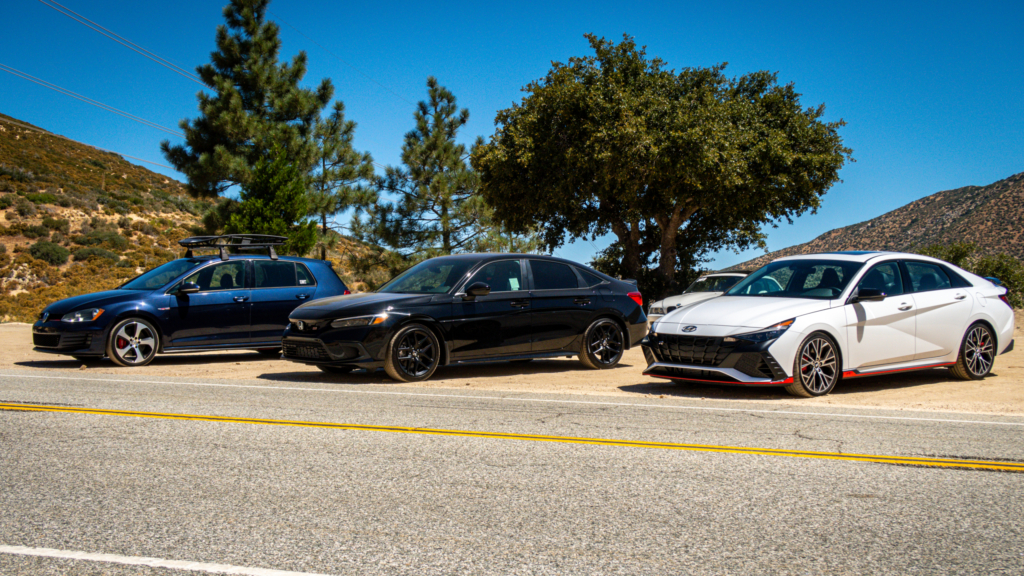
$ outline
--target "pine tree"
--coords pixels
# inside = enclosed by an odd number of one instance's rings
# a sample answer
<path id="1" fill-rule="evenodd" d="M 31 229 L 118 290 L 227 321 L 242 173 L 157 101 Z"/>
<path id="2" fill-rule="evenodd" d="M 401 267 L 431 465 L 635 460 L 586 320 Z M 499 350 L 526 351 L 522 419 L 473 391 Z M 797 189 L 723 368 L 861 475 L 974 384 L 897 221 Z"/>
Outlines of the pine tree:
<path id="1" fill-rule="evenodd" d="M 228 233 L 264 234 L 286 236 L 288 240 L 283 247 L 283 252 L 304 256 L 312 249 L 316 241 L 316 221 L 306 221 L 308 210 L 308 200 L 305 188 L 305 179 L 298 169 L 281 151 L 281 147 L 274 147 L 268 156 L 258 160 L 249 181 L 242 186 L 240 203 L 226 227 Z"/>
<path id="2" fill-rule="evenodd" d="M 372 180 L 374 173 L 372 156 L 368 152 L 360 153 L 353 148 L 353 141 L 356 123 L 345 119 L 344 104 L 339 101 L 334 104 L 333 112 L 328 118 L 318 121 L 313 135 L 319 151 L 309 193 L 310 215 L 318 220 L 321 227 L 318 232 L 317 243 L 321 259 L 326 259 L 326 252 L 336 244 L 337 238 L 329 224 L 330 218 L 361 202 L 366 202 L 370 192 L 362 183 Z"/>
<path id="3" fill-rule="evenodd" d="M 187 176 L 189 192 L 196 196 L 217 196 L 233 186 L 251 182 L 255 165 L 276 145 L 280 147 L 284 156 L 304 176 L 311 170 L 317 154 L 312 134 L 320 115 L 333 96 L 333 87 L 329 79 L 324 79 L 315 90 L 300 88 L 299 84 L 306 72 L 307 55 L 301 51 L 288 63 L 279 62 L 281 46 L 278 25 L 265 19 L 269 0 L 232 0 L 224 9 L 226 24 L 218 27 L 216 37 L 217 51 L 211 54 L 211 63 L 198 67 L 197 74 L 215 94 L 200 92 L 198 96 L 200 116 L 192 121 L 183 120 L 180 125 L 186 136 L 186 144 L 171 146 L 168 141 L 161 142 L 161 149 L 171 165 Z"/>

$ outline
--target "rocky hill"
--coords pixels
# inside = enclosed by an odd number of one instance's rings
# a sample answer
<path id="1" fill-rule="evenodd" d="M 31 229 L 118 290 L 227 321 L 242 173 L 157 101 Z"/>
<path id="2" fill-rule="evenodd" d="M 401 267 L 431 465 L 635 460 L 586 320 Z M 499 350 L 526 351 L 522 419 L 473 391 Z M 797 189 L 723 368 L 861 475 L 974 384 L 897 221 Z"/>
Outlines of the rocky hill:
<path id="1" fill-rule="evenodd" d="M 986 186 L 971 186 L 939 192 L 915 201 L 871 220 L 829 231 L 806 243 L 782 249 L 734 266 L 730 269 L 755 269 L 777 258 L 798 254 L 851 250 L 872 250 L 909 251 L 936 244 L 946 245 L 956 242 L 968 242 L 976 244 L 982 254 L 1007 254 L 1024 261 L 1024 172 Z"/>

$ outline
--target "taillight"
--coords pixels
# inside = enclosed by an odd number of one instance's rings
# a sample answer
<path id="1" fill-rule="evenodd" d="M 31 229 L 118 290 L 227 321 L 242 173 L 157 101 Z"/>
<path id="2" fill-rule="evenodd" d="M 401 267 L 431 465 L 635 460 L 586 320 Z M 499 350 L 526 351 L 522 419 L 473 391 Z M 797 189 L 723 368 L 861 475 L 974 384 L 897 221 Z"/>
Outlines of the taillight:
<path id="1" fill-rule="evenodd" d="M 345 291 L 344 289 L 343 295 L 349 295 L 351 294 L 350 290 L 346 289 Z"/>
<path id="2" fill-rule="evenodd" d="M 642 308 L 643 300 L 642 296 L 640 292 L 631 292 L 626 294 Z"/>
<path id="3" fill-rule="evenodd" d="M 1012 307 L 1008 299 L 1008 295 L 1007 294 L 1003 294 L 998 296 L 1000 300 L 1004 302 L 1006 305 Z"/>

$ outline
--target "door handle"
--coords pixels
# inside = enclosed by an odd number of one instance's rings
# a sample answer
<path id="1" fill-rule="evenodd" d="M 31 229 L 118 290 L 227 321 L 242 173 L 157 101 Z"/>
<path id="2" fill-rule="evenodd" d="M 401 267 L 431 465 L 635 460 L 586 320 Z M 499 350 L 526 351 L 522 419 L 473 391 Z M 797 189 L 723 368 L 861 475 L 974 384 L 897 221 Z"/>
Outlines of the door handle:
<path id="1" fill-rule="evenodd" d="M 583 297 L 581 298 L 576 298 L 574 299 L 574 303 L 580 305 L 587 305 L 591 302 L 589 298 Z"/>
<path id="2" fill-rule="evenodd" d="M 295 297 L 301 300 L 307 299 L 310 295 L 308 294 L 299 294 Z"/>
<path id="3" fill-rule="evenodd" d="M 522 308 L 528 307 L 530 302 L 526 301 L 512 301 L 511 303 L 511 307 Z"/>
<path id="4" fill-rule="evenodd" d="M 897 310 L 904 311 L 908 310 L 912 308 L 912 305 L 906 304 L 904 304 L 897 308 L 899 309 Z"/>
<path id="5" fill-rule="evenodd" d="M 247 296 L 236 296 L 235 298 L 234 296 L 234 301 L 239 302 L 244 302 L 248 300 L 250 298 Z"/>
<path id="6" fill-rule="evenodd" d="M 965 296 L 967 295 L 959 294 L 954 297 L 957 300 L 963 300 L 967 297 Z"/>

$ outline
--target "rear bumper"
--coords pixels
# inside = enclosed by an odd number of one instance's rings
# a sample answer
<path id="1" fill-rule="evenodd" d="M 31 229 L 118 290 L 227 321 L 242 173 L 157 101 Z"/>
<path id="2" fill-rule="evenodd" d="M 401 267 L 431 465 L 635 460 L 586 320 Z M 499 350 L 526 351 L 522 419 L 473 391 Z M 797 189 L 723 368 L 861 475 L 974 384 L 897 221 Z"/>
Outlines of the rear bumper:
<path id="1" fill-rule="evenodd" d="M 1011 340 L 1009 344 L 1000 354 L 1005 354 L 1012 351 L 1014 348 L 1014 340 Z"/>

